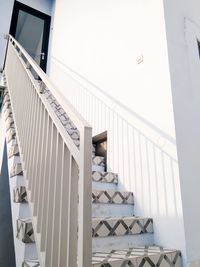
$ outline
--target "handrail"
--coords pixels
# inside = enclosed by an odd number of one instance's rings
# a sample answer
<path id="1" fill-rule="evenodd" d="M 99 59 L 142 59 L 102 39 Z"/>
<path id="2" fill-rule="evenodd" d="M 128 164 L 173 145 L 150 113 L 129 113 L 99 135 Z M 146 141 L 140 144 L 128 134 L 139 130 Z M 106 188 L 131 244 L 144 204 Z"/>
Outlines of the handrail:
<path id="1" fill-rule="evenodd" d="M 49 78 L 46 74 L 31 57 L 27 52 L 19 43 L 15 38 L 10 35 L 7 36 L 9 36 L 9 40 L 16 46 L 18 47 L 21 53 L 25 57 L 27 61 L 37 74 L 46 86 L 52 93 L 58 101 L 63 108 L 65 110 L 72 120 L 74 119 L 74 123 L 83 125 L 83 127 L 91 127 L 88 123 L 76 110 L 66 98 L 62 95 L 60 91 L 56 89 L 56 87 Z"/>
<path id="2" fill-rule="evenodd" d="M 10 34 L 8 37 L 8 47 L 6 59 L 5 70 L 13 115 L 16 130 L 16 134 L 28 193 L 28 198 L 32 212 L 35 237 L 41 266 L 52 267 L 62 266 L 73 267 L 87 267 L 91 265 L 92 242 L 91 211 L 91 164 L 92 130 L 88 124 L 66 99 L 56 89 L 48 77 L 40 68 L 17 41 Z M 78 135 L 78 139 L 74 140 L 71 134 Z M 34 78 L 33 72 L 37 74 L 39 81 Z M 72 127 L 66 129 L 66 124 Z"/>

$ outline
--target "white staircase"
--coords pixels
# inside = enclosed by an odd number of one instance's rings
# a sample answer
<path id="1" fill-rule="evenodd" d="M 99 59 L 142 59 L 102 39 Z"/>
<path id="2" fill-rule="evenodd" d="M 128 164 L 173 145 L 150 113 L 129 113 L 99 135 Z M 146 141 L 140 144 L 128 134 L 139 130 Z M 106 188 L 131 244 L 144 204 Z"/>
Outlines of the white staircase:
<path id="1" fill-rule="evenodd" d="M 22 266 L 60 267 L 64 266 L 71 267 L 87 267 L 91 266 L 96 267 L 181 267 L 181 253 L 176 250 L 167 249 L 154 244 L 153 225 L 153 218 L 139 217 L 134 212 L 134 197 L 133 192 L 123 192 L 118 189 L 118 175 L 110 172 L 105 172 L 105 158 L 95 155 L 95 146 L 93 146 L 92 159 L 92 176 L 80 175 L 84 167 L 80 159 L 83 154 L 82 150 L 86 145 L 81 146 L 81 132 L 72 121 L 50 91 L 46 89 L 41 91 L 42 97 L 38 92 L 34 82 L 29 92 L 31 97 L 37 99 L 36 103 L 45 115 L 44 120 L 45 125 L 53 124 L 52 133 L 57 130 L 57 148 L 52 141 L 50 150 L 44 133 L 46 129 L 49 136 L 48 130 L 44 127 L 40 118 L 41 128 L 43 125 L 43 134 L 37 135 L 42 138 L 46 145 L 46 151 L 42 142 L 36 148 L 32 148 L 37 157 L 36 163 L 32 165 L 33 156 L 29 152 L 29 137 L 24 128 L 21 118 L 25 115 L 18 106 L 18 93 L 21 89 L 21 84 L 18 78 L 17 83 L 8 81 L 8 88 L 5 92 L 3 104 L 6 124 L 7 140 L 9 151 L 8 155 L 9 159 L 16 158 L 10 165 L 10 183 L 13 187 L 13 195 L 12 200 L 15 205 L 19 205 L 21 211 L 30 204 L 32 217 L 23 218 L 16 218 L 16 226 L 17 239 L 16 246 L 20 242 L 24 243 L 26 247 L 36 244 L 38 254 L 38 258 L 25 258 Z M 66 172 L 67 157 L 69 153 L 67 149 L 72 150 L 72 164 L 68 170 L 73 174 L 69 178 L 69 186 L 73 191 L 62 191 L 67 179 L 60 170 L 62 167 Z M 16 56 L 16 62 L 20 63 L 17 58 L 19 51 L 34 65 L 27 55 L 14 39 L 10 36 L 9 50 L 11 55 Z M 80 199 L 81 191 L 76 190 L 81 179 L 89 179 L 92 184 L 92 190 L 88 198 L 85 190 L 85 196 Z M 46 201 L 41 192 L 41 188 L 48 193 L 48 217 L 44 220 L 46 213 L 45 206 L 41 200 Z M 84 207 L 83 199 L 92 201 L 92 219 L 89 207 Z M 40 130 L 36 119 L 36 128 L 30 123 L 32 139 L 39 142 L 33 135 L 32 131 Z M 24 140 L 20 138 L 20 130 L 27 139 L 24 146 Z M 10 63 L 7 67 L 7 74 L 12 68 L 12 62 L 10 57 Z M 92 251 L 88 249 L 87 244 L 91 245 L 90 238 L 92 236 Z M 84 233 L 84 229 L 91 230 L 89 237 Z M 75 215 L 76 211 L 80 212 L 79 223 Z M 59 151 L 63 152 L 62 156 L 63 164 L 59 165 L 61 156 Z M 70 204 L 67 216 L 65 207 Z M 37 162 L 40 167 L 39 171 L 34 172 L 37 167 Z M 84 211 L 88 211 L 90 216 L 86 217 Z M 84 225 L 81 232 L 80 219 Z M 84 251 L 88 252 L 89 257 L 85 257 Z M 45 151 L 45 161 L 41 151 Z M 30 116 L 36 112 L 31 110 Z M 91 145 L 91 137 L 87 146 Z M 29 123 L 29 117 L 24 118 Z M 77 184 L 72 184 L 76 178 Z M 49 187 L 44 187 L 46 181 Z M 89 264 L 83 264 L 89 259 Z M 76 249 L 80 244 L 81 250 Z M 69 194 L 72 198 L 65 198 Z M 47 167 L 44 173 L 43 166 Z M 14 114 L 16 109 L 18 117 Z M 26 103 L 27 109 L 31 108 Z M 85 225 L 86 220 L 90 225 Z M 77 198 L 73 196 L 75 191 Z M 17 86 L 18 92 L 14 91 Z M 34 68 L 39 72 L 38 67 Z M 66 150 L 68 154 L 63 154 Z M 24 159 L 26 164 L 22 164 Z M 52 165 L 57 161 L 57 165 Z M 79 190 L 84 190 L 81 186 Z M 77 232 L 79 237 L 77 242 Z M 57 152 L 56 157 L 54 148 Z M 27 167 L 24 171 L 23 166 Z M 64 222 L 68 224 L 67 228 Z M 79 254 L 82 258 L 80 261 Z M 20 152 L 24 149 L 24 153 Z"/>
<path id="2" fill-rule="evenodd" d="M 153 224 L 153 218 L 137 217 L 134 213 L 134 197 L 132 192 L 123 192 L 118 190 L 118 175 L 114 173 L 105 172 L 105 161 L 103 157 L 99 157 L 95 155 L 95 145 L 93 145 L 92 166 L 93 171 L 92 176 L 92 243 L 93 253 L 92 266 L 99 267 L 122 267 L 137 266 L 141 267 L 146 266 L 181 266 L 181 259 L 180 252 L 178 251 L 166 249 L 154 245 Z"/>

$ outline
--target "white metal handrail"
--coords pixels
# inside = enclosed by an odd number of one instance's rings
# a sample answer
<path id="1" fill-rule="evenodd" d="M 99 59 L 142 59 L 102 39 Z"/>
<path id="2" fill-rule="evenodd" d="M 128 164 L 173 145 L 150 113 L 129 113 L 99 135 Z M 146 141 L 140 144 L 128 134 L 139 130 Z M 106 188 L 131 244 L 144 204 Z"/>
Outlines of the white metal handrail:
<path id="1" fill-rule="evenodd" d="M 92 244 L 91 209 L 91 155 L 92 129 L 73 107 L 55 88 L 47 76 L 22 47 L 10 34 L 8 37 L 8 47 L 6 59 L 5 70 L 15 124 L 19 148 L 22 160 L 23 168 L 27 184 L 28 196 L 32 211 L 35 236 L 40 259 L 41 266 L 52 267 L 62 266 L 73 267 L 87 267 L 91 265 Z M 41 93 L 41 88 L 48 89 L 70 118 L 80 133 L 80 148 L 76 146 L 52 108 L 45 95 Z M 39 78 L 39 82 L 34 78 L 33 71 Z"/>

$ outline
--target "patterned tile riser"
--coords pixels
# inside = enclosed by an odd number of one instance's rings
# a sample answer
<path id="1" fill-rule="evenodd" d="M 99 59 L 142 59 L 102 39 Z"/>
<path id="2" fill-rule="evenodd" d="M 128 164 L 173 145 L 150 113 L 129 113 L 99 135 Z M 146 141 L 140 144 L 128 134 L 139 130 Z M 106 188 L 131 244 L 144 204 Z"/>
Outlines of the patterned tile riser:
<path id="1" fill-rule="evenodd" d="M 8 158 L 10 158 L 14 156 L 19 156 L 19 151 L 18 144 L 13 144 L 10 148 L 8 154 Z"/>
<path id="2" fill-rule="evenodd" d="M 98 203 L 113 204 L 111 203 L 120 204 L 134 204 L 133 193 L 131 192 L 125 192 L 113 191 L 109 191 L 93 190 L 92 193 L 92 203 Z"/>
<path id="3" fill-rule="evenodd" d="M 16 203 L 26 203 L 28 201 L 27 196 L 26 188 L 23 186 L 18 187 L 14 188 L 13 193 L 13 201 Z"/>
<path id="4" fill-rule="evenodd" d="M 49 90 L 45 90 L 45 93 L 44 93 L 52 108 L 66 130 L 71 137 L 74 142 L 74 143 L 78 148 L 80 145 L 80 134 L 78 130 L 70 119 L 62 108 L 58 103 L 51 93 L 50 94 Z"/>
<path id="5" fill-rule="evenodd" d="M 136 234 L 153 233 L 153 220 L 149 218 L 138 218 L 130 217 L 128 218 L 122 218 L 98 220 L 98 219 L 93 220 L 92 223 L 93 237 L 100 237 L 113 236 L 132 235 Z"/>
<path id="6" fill-rule="evenodd" d="M 33 230 L 33 228 L 32 223 L 30 219 L 18 219 L 17 222 L 17 238 L 23 242 L 24 243 L 34 243 L 35 241 Z"/>
<path id="7" fill-rule="evenodd" d="M 142 248 L 133 248 L 125 250 L 113 251 L 109 253 L 93 253 L 93 262 L 92 266 L 95 267 L 181 267 L 182 260 L 180 251 L 172 251 L 166 250 L 162 248 L 157 247 L 157 250 L 155 249 L 148 251 L 148 246 L 146 249 Z"/>
<path id="8" fill-rule="evenodd" d="M 103 157 L 98 156 L 94 156 L 92 159 L 92 165 L 97 165 L 103 167 L 105 167 L 105 158 Z"/>
<path id="9" fill-rule="evenodd" d="M 10 128 L 8 132 L 7 130 L 6 139 L 7 143 L 8 143 L 12 140 L 16 138 L 16 134 L 15 129 L 11 128 Z"/>
<path id="10" fill-rule="evenodd" d="M 38 260 L 25 260 L 22 265 L 22 267 L 40 267 L 40 264 Z"/>
<path id="11" fill-rule="evenodd" d="M 99 172 L 93 171 L 92 174 L 92 180 L 96 182 L 100 182 L 115 183 L 117 184 L 118 182 L 118 175 L 114 173 L 104 172 Z"/>
<path id="12" fill-rule="evenodd" d="M 10 174 L 10 178 L 11 178 L 18 175 L 23 175 L 22 165 L 20 163 L 16 163 L 11 167 Z"/>

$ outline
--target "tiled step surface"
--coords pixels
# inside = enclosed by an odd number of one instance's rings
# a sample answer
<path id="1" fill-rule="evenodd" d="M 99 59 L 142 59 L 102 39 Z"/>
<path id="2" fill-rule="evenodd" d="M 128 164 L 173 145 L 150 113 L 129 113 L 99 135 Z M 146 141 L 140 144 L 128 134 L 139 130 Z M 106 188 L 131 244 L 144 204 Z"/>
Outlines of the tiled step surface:
<path id="1" fill-rule="evenodd" d="M 114 250 L 107 252 L 97 252 L 93 253 L 92 262 L 92 267 L 144 267 L 142 266 L 149 267 L 181 267 L 181 255 L 179 251 L 173 250 L 165 249 L 161 247 L 153 246 L 147 246 L 145 247 L 139 247 L 121 250 Z"/>
<path id="2" fill-rule="evenodd" d="M 102 190 L 106 191 L 104 190 L 113 191 L 117 191 L 117 184 L 113 183 L 97 182 L 92 182 L 92 188 L 96 190 Z"/>
<path id="3" fill-rule="evenodd" d="M 103 172 L 105 171 L 105 158 L 100 156 L 93 156 L 92 159 L 92 171 Z"/>
<path id="4" fill-rule="evenodd" d="M 129 204 L 133 205 L 134 203 L 133 193 L 131 192 L 113 191 L 94 190 L 93 188 L 92 193 L 92 203 L 110 204 Z"/>
<path id="5" fill-rule="evenodd" d="M 113 217 L 109 218 L 93 218 L 92 223 L 92 236 L 95 237 L 104 237 L 115 236 L 132 235 L 148 233 L 153 233 L 153 221 L 151 218 L 135 217 L 122 217 L 116 218 L 118 217 Z"/>
<path id="6" fill-rule="evenodd" d="M 119 236 L 102 237 L 98 238 L 92 238 L 92 250 L 93 252 L 117 250 L 124 249 L 133 248 L 131 247 L 149 246 L 153 246 L 154 244 L 154 235 L 151 233 L 146 233 L 144 234 L 129 235 Z"/>
<path id="7" fill-rule="evenodd" d="M 117 184 L 118 182 L 118 175 L 114 173 L 110 172 L 103 172 L 93 171 L 92 174 L 92 181 L 97 182 L 113 183 Z"/>
<path id="8" fill-rule="evenodd" d="M 23 172 L 21 163 L 14 163 L 12 167 L 11 166 L 10 175 L 11 178 L 18 175 L 23 175 Z"/>
<path id="9" fill-rule="evenodd" d="M 98 190 L 109 190 L 117 191 L 118 175 L 114 173 L 110 172 L 101 172 L 93 171 L 92 174 L 92 185 L 93 189 Z"/>
<path id="10" fill-rule="evenodd" d="M 22 265 L 22 267 L 40 267 L 40 264 L 38 260 L 25 260 Z"/>
<path id="11" fill-rule="evenodd" d="M 134 214 L 134 205 L 126 204 L 105 204 L 98 204 L 93 203 L 92 208 L 92 217 L 95 218 L 115 217 L 124 216 L 133 216 Z"/>

